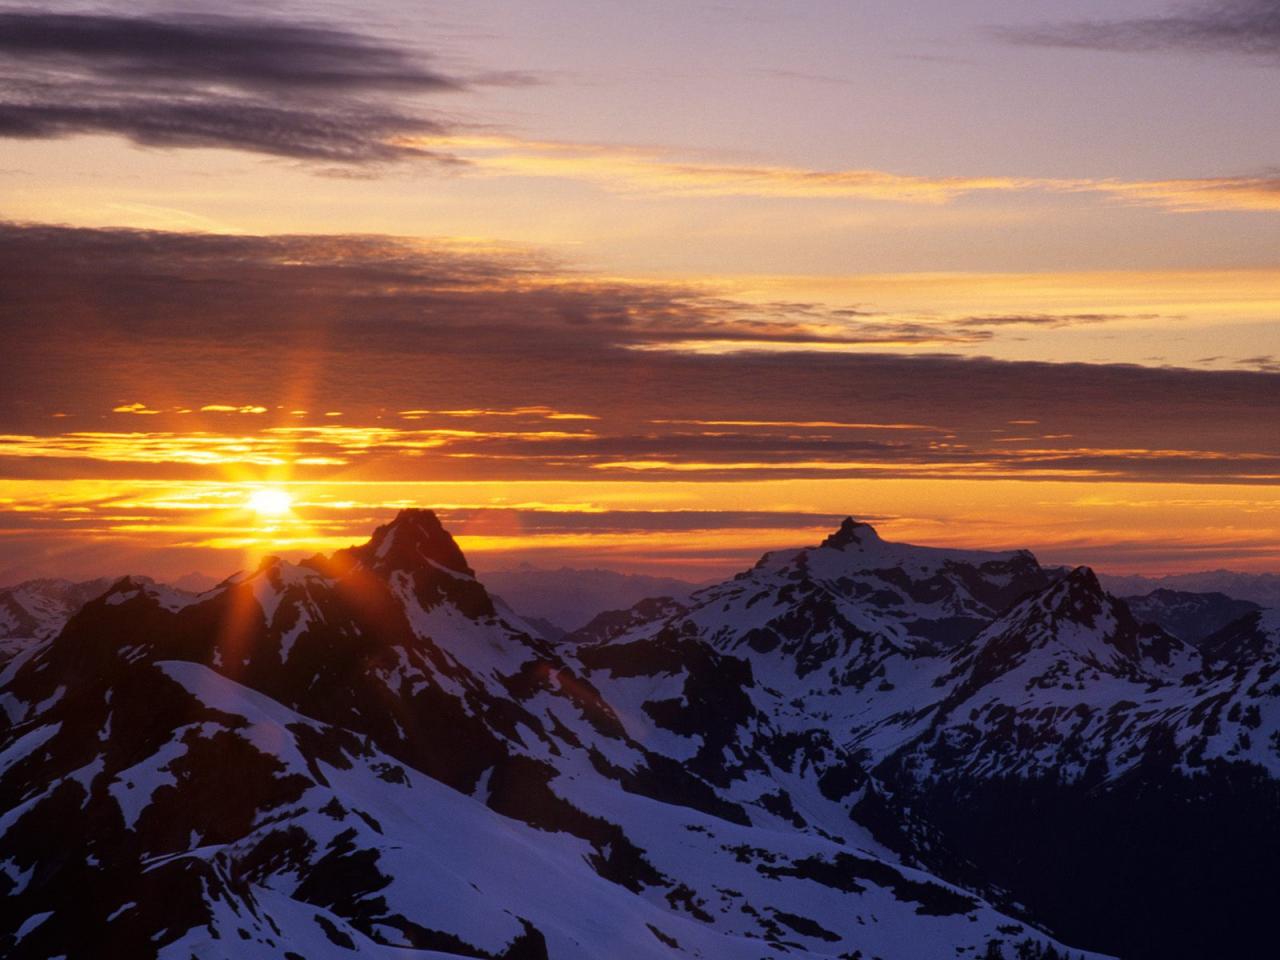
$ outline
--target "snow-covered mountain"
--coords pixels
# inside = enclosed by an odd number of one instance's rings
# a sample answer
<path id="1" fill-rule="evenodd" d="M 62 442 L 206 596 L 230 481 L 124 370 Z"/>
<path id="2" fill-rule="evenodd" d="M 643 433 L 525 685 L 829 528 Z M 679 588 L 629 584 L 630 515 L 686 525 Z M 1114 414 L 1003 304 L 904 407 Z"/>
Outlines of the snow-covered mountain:
<path id="1" fill-rule="evenodd" d="M 1124 597 L 1125 602 L 1135 617 L 1144 622 L 1157 624 L 1168 632 L 1188 642 L 1197 643 L 1243 617 L 1262 608 L 1257 604 L 1247 600 L 1238 600 L 1221 593 L 1198 593 L 1161 588 L 1141 596 Z"/>
<path id="2" fill-rule="evenodd" d="M 756 757 L 800 745 L 804 776 L 825 796 L 851 801 L 852 813 L 904 856 L 954 880 L 1008 893 L 1069 940 L 1135 957 L 1252 956 L 1270 934 L 1262 899 L 1280 894 L 1280 882 L 1262 861 L 1280 853 L 1280 657 L 1272 615 L 1251 613 L 1195 646 L 1135 617 L 1124 602 L 1106 593 L 1090 569 L 1046 570 L 1027 553 L 981 554 L 885 543 L 868 526 L 848 521 L 820 547 L 769 555 L 732 581 L 700 591 L 685 605 L 621 619 L 578 651 L 585 664 L 619 661 L 624 672 L 591 676 L 605 697 L 676 731 L 715 730 L 689 764 L 730 777 Z M 740 663 L 732 688 L 750 702 L 733 706 L 710 678 L 726 668 L 669 667 L 657 676 L 634 676 L 637 654 L 698 646 Z M 788 812 L 804 788 L 772 801 Z M 1227 925 L 1205 922 L 1211 916 L 1232 918 Z"/>
<path id="3" fill-rule="evenodd" d="M 101 594 L 114 582 L 110 577 L 78 582 L 64 579 L 48 578 L 27 581 L 0 590 L 0 665 L 29 644 L 57 633 L 70 616 L 88 601 Z"/>
<path id="4" fill-rule="evenodd" d="M 769 558 L 748 575 L 698 594 L 683 614 L 663 603 L 652 621 L 580 646 L 548 643 L 495 601 L 430 511 L 405 511 L 364 545 L 296 565 L 273 559 L 199 597 L 127 577 L 86 603 L 56 635 L 27 643 L 0 672 L 0 953 L 7 957 L 412 957 L 601 958 L 923 957 L 1062 956 L 1066 952 L 1003 892 L 930 872 L 920 848 L 933 829 L 887 794 L 850 745 L 855 720 L 887 713 L 870 705 L 889 677 L 907 678 L 980 634 L 983 621 L 1044 579 L 1030 555 L 935 554 L 880 543 L 869 528 L 847 525 L 822 548 Z M 840 703 L 842 685 L 854 692 L 837 723 L 823 711 Z"/>
<path id="5" fill-rule="evenodd" d="M 295 564 L 273 559 L 198 596 L 133 577 L 105 585 L 53 634 L 33 630 L 0 674 L 0 955 L 18 957 L 139 957 L 504 957 L 508 958 L 1023 957 L 1080 956 L 1079 947 L 1131 958 L 1267 955 L 1280 823 L 1280 619 L 1254 610 L 1197 643 L 1176 637 L 1104 591 L 1090 569 L 1043 569 L 1028 552 L 947 551 L 883 541 L 870 526 L 849 520 L 817 547 L 766 554 L 754 568 L 682 599 L 654 598 L 597 617 L 562 642 L 550 642 L 486 589 L 432 512 L 405 511 L 361 546 Z"/>
<path id="6" fill-rule="evenodd" d="M 78 582 L 62 579 L 43 579 L 31 580 L 0 590 L 0 640 L 15 640 L 46 637 L 60 628 L 67 618 L 89 600 L 103 593 L 113 583 L 109 577 L 95 580 Z"/>

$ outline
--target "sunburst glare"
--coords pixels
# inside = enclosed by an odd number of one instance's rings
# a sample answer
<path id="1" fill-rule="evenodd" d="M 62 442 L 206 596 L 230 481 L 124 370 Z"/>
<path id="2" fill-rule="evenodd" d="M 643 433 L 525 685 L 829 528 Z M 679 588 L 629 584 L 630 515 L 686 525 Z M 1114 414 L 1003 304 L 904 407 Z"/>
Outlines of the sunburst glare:
<path id="1" fill-rule="evenodd" d="M 288 514 L 292 511 L 293 498 L 287 491 L 277 488 L 259 488 L 251 491 L 248 496 L 246 504 L 249 509 L 263 517 L 278 518 Z"/>

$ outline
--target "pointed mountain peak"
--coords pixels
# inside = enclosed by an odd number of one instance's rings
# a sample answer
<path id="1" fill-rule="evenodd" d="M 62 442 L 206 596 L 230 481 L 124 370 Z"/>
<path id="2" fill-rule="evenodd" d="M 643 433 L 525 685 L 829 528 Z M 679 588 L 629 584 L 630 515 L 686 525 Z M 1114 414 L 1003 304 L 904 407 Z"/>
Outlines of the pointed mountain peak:
<path id="1" fill-rule="evenodd" d="M 1055 616 L 1090 625 L 1094 624 L 1100 614 L 1112 604 L 1112 600 L 1102 587 L 1094 571 L 1089 566 L 1078 566 L 1044 591 L 1040 597 L 1039 606 Z"/>
<path id="2" fill-rule="evenodd" d="M 970 697 L 978 688 L 1027 663 L 1036 671 L 1036 684 L 1074 682 L 1069 675 L 1082 664 L 1092 670 L 1133 679 L 1151 679 L 1140 664 L 1144 653 L 1139 628 L 1124 604 L 1105 593 L 1092 569 L 1081 565 L 1034 594 L 1030 594 L 976 636 L 969 650 L 960 654 L 961 662 L 971 666 L 971 673 L 957 692 Z M 1167 664 L 1167 650 L 1154 658 Z"/>
<path id="3" fill-rule="evenodd" d="M 120 602 L 126 597 L 152 592 L 156 592 L 159 586 L 152 578 L 145 576 L 133 574 L 123 576 L 113 581 L 105 592 L 100 595 L 102 598 L 117 597 L 116 603 Z"/>
<path id="4" fill-rule="evenodd" d="M 1083 591 L 1093 593 L 1105 593 L 1095 573 L 1091 567 L 1082 565 L 1074 568 L 1064 577 L 1062 582 L 1069 585 L 1072 591 Z"/>
<path id="5" fill-rule="evenodd" d="M 838 530 L 829 536 L 822 542 L 821 547 L 842 550 L 851 545 L 868 543 L 881 541 L 879 535 L 871 525 L 857 521 L 850 516 L 845 518 Z"/>
<path id="6" fill-rule="evenodd" d="M 357 549 L 362 560 L 368 565 L 389 570 L 415 568 L 426 562 L 431 562 L 450 570 L 470 576 L 475 574 L 451 535 L 443 526 L 434 511 L 426 509 L 402 509 L 393 521 L 377 528 L 367 544 Z"/>

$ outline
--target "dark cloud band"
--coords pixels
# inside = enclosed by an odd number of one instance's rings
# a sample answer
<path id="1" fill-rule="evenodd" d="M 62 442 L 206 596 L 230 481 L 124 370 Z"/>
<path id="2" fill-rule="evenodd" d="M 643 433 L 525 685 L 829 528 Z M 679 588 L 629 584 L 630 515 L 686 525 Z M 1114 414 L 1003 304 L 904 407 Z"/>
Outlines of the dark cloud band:
<path id="1" fill-rule="evenodd" d="M 83 133 L 117 134 L 145 146 L 218 147 L 313 161 L 364 164 L 438 155 L 410 144 L 409 137 L 444 133 L 448 124 L 409 103 L 411 96 L 465 90 L 472 81 L 427 66 L 421 55 L 360 34 L 335 28 L 267 20 L 206 16 L 134 17 L 13 11 L 0 13 L 0 137 L 47 138 Z"/>
<path id="2" fill-rule="evenodd" d="M 297 90 L 459 90 L 459 80 L 424 67 L 404 50 L 346 31 L 332 28 L 213 16 L 149 18 L 9 11 L 0 14 L 0 53 L 10 60 L 82 70 L 121 81 L 211 82 L 233 85 L 246 90 L 282 92 Z"/>
<path id="3" fill-rule="evenodd" d="M 389 238 L 349 236 L 269 237 L 219 236 L 8 225 L 0 229 L 0 329 L 6 337 L 0 372 L 6 392 L 0 423 L 9 451 L 0 468 L 7 476 L 199 477 L 208 470 L 191 457 L 202 435 L 242 437 L 246 465 L 294 456 L 299 475 L 477 479 L 661 479 L 846 476 L 1063 478 L 1273 483 L 1280 472 L 1280 447 L 1256 425 L 1280 420 L 1280 374 L 1261 372 L 1213 372 L 1114 365 L 1013 362 L 939 355 L 760 350 L 715 354 L 649 347 L 664 341 L 738 340 L 820 346 L 869 341 L 893 322 L 868 310 L 833 319 L 814 303 L 759 308 L 677 285 L 594 280 L 529 251 L 470 252 Z M 1099 323 L 1109 314 L 975 317 L 987 325 Z"/>
<path id="4" fill-rule="evenodd" d="M 1229 0 L 1221 3 L 1202 3 L 1183 12 L 1165 16 L 1110 20 L 1075 21 L 1028 28 L 998 28 L 995 33 L 1007 41 L 1027 45 L 1129 52 L 1162 51 L 1182 51 L 1241 55 L 1265 59 L 1280 65 L 1280 5 L 1273 0 Z"/>

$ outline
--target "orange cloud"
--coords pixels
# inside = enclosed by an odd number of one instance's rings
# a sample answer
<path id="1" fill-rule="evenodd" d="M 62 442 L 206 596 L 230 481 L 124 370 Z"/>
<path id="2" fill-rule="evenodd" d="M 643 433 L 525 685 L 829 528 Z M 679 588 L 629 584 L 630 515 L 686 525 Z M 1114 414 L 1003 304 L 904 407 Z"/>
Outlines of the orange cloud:
<path id="1" fill-rule="evenodd" d="M 598 416 L 582 413 L 562 412 L 543 405 L 533 405 L 505 409 L 483 408 L 451 409 L 411 409 L 398 411 L 398 417 L 409 420 L 418 420 L 433 416 L 457 418 L 504 417 L 526 417 L 553 420 L 599 420 Z"/>
<path id="2" fill-rule="evenodd" d="M 748 196 L 790 198 L 854 198 L 932 204 L 945 203 L 960 195 L 980 191 L 1010 191 L 1033 187 L 1050 181 L 998 176 L 915 176 L 870 169 L 818 170 L 771 164 L 740 164 L 673 159 L 671 152 L 655 148 L 534 140 L 497 136 L 453 136 L 413 138 L 405 142 L 416 148 L 445 149 L 468 161 L 471 170 L 483 175 L 563 178 L 590 181 L 618 190 L 644 190 L 686 196 Z"/>
<path id="3" fill-rule="evenodd" d="M 1280 177 L 1218 177 L 1210 178 L 1140 181 L 1098 181 L 1068 188 L 1074 190 L 1101 193 L 1129 203 L 1158 207 L 1175 212 L 1243 211 L 1264 212 L 1280 210 Z"/>
<path id="4" fill-rule="evenodd" d="M 199 408 L 203 412 L 228 413 L 253 414 L 262 414 L 267 412 L 267 407 L 256 405 L 207 404 Z"/>
<path id="5" fill-rule="evenodd" d="M 445 136 L 412 137 L 404 142 L 413 147 L 447 151 L 466 160 L 471 175 L 553 178 L 583 181 L 622 191 L 643 191 L 677 196 L 871 200 L 918 204 L 946 204 L 966 195 L 1036 191 L 1055 193 L 1090 193 L 1178 212 L 1280 210 L 1280 177 L 1239 176 L 1151 180 L 1027 177 L 1003 175 L 916 175 L 861 168 L 826 170 L 776 164 L 719 162 L 680 158 L 675 149 L 525 139 L 509 136 Z"/>
<path id="6" fill-rule="evenodd" d="M 158 415 L 161 411 L 147 407 L 147 405 L 140 402 L 119 405 L 112 408 L 112 412 L 139 415 Z"/>

